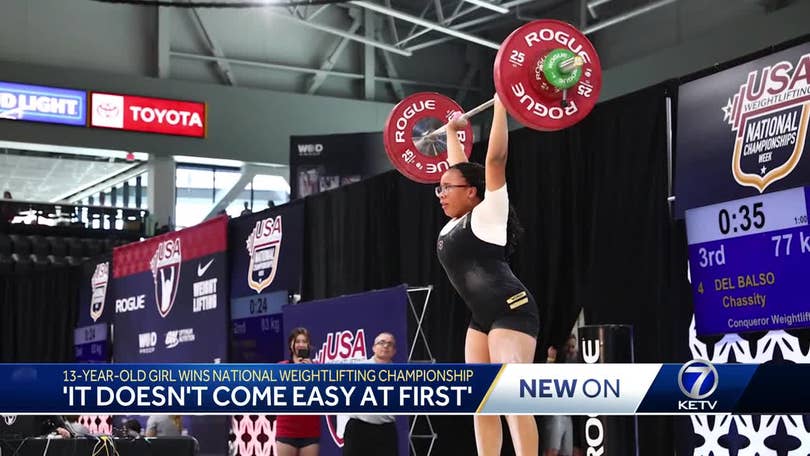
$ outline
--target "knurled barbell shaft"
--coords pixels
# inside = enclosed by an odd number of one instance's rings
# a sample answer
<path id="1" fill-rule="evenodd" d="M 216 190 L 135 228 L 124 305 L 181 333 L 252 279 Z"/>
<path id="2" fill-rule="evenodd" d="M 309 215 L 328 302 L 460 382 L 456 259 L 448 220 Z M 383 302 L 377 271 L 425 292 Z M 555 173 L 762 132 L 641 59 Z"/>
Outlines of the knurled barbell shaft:
<path id="1" fill-rule="evenodd" d="M 479 113 L 490 108 L 494 105 L 494 98 L 485 102 L 469 111 L 462 114 L 458 119 L 466 120 Z M 437 136 L 446 132 L 447 128 L 447 124 L 444 124 L 439 128 L 427 134 L 419 139 L 422 141 L 431 139 Z"/>
<path id="2" fill-rule="evenodd" d="M 564 72 L 570 72 L 584 65 L 583 59 L 579 56 L 574 56 L 564 61 L 559 64 L 560 70 Z M 472 109 L 462 114 L 459 118 L 461 120 L 466 120 L 481 112 L 490 108 L 494 105 L 494 98 L 493 98 Z M 432 139 L 437 136 L 446 132 L 447 128 L 447 124 L 444 124 L 443 126 L 427 134 L 419 139 L 420 143 L 423 141 Z"/>

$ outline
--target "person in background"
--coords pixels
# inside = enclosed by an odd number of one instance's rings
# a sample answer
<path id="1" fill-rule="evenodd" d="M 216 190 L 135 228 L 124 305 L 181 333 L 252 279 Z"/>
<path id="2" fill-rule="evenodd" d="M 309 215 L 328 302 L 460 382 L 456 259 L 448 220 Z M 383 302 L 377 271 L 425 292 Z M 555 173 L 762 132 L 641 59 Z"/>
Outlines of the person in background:
<path id="1" fill-rule="evenodd" d="M 398 439 L 394 415 L 351 415 L 346 425 L 344 436 L 343 456 L 364 456 L 368 455 L 383 456 L 398 456 Z M 396 353 L 396 340 L 392 333 L 382 332 L 375 339 L 373 347 L 374 356 L 369 359 L 369 363 L 391 363 Z"/>
<path id="2" fill-rule="evenodd" d="M 581 450 L 573 446 L 575 442 L 573 421 L 571 416 L 554 415 L 556 416 L 546 416 L 542 418 L 542 424 L 543 438 L 542 440 L 543 456 L 570 456 L 581 455 Z M 564 357 L 561 363 L 576 363 L 578 354 L 576 340 L 576 336 L 572 333 L 568 338 L 565 347 L 565 352 Z M 549 346 L 547 352 L 547 363 L 553 363 L 557 362 L 558 350 L 553 346 Z"/>
<path id="3" fill-rule="evenodd" d="M 8 204 L 4 202 L 0 202 L 0 212 L 2 215 L 2 222 L 10 223 L 15 217 L 17 215 L 13 208 Z M 11 192 L 6 189 L 3 194 L 3 200 L 12 200 L 13 198 Z"/>
<path id="4" fill-rule="evenodd" d="M 245 201 L 244 204 L 244 208 L 240 215 L 241 216 L 252 214 L 252 212 L 250 208 L 249 207 L 249 202 Z"/>
<path id="5" fill-rule="evenodd" d="M 63 417 L 64 421 L 55 430 L 55 432 L 64 438 L 84 436 L 90 435 L 89 429 L 79 422 L 79 415 L 68 415 Z"/>
<path id="6" fill-rule="evenodd" d="M 278 456 L 318 456 L 321 429 L 319 416 L 311 415 L 278 415 L 275 422 L 276 430 L 276 447 Z M 310 353 L 311 340 L 309 331 L 301 326 L 292 330 L 288 338 L 288 347 L 290 351 L 290 358 L 280 362 L 284 364 L 311 364 Z"/>
<path id="7" fill-rule="evenodd" d="M 182 421 L 180 416 L 176 415 L 152 415 L 147 419 L 145 435 L 147 437 L 174 437 L 182 435 Z"/>
<path id="8" fill-rule="evenodd" d="M 565 363 L 578 363 L 578 351 L 577 340 L 576 335 L 572 333 L 568 337 L 565 348 Z"/>
<path id="9" fill-rule="evenodd" d="M 128 437 L 137 438 L 141 437 L 142 428 L 141 423 L 134 419 L 130 419 L 123 423 L 123 428 Z"/>

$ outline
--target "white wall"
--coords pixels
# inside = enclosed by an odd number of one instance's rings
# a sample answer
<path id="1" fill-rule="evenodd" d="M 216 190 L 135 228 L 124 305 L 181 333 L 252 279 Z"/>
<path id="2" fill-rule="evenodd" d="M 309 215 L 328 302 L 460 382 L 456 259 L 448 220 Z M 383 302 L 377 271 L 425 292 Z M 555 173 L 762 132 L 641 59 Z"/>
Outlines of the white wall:
<path id="1" fill-rule="evenodd" d="M 125 5 L 117 5 L 81 0 L 1 0 L 0 5 L 0 60 L 51 65 L 59 67 L 83 68 L 130 75 L 154 75 L 156 66 L 155 48 L 156 16 L 154 8 Z"/>
<path id="2" fill-rule="evenodd" d="M 763 9 L 754 2 L 739 0 L 682 0 L 652 12 L 613 26 L 595 34 L 592 38 L 605 67 L 601 100 L 607 100 L 671 78 L 681 77 L 809 33 L 810 0 L 796 0 L 787 7 L 768 14 L 763 14 Z M 729 7 L 729 2 L 735 2 L 736 9 Z"/>

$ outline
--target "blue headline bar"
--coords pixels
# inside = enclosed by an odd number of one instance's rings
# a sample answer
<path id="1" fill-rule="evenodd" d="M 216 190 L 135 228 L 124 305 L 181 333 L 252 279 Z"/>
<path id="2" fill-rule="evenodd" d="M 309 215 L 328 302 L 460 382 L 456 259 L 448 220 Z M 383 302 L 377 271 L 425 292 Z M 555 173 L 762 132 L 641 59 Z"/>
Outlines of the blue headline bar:
<path id="1" fill-rule="evenodd" d="M 445 364 L 423 365 L 395 364 L 92 364 L 0 364 L 0 412 L 7 414 L 335 414 L 347 413 L 382 414 L 601 414 L 605 415 L 723 413 L 797 413 L 810 411 L 810 398 L 801 379 L 810 377 L 810 365 L 775 364 L 759 365 L 715 365 L 698 360 L 683 364 Z"/>

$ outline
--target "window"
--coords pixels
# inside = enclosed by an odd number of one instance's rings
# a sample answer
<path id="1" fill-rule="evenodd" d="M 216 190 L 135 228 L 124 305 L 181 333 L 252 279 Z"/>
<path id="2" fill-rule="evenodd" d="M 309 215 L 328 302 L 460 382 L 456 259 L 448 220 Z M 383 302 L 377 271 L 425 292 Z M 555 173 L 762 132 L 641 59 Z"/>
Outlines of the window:
<path id="1" fill-rule="evenodd" d="M 195 168 L 176 166 L 176 192 L 175 223 L 178 228 L 192 226 L 202 222 L 204 218 L 210 211 L 214 204 L 214 170 L 210 168 Z"/>
<path id="2" fill-rule="evenodd" d="M 240 181 L 242 174 L 240 170 L 216 166 L 177 165 L 176 172 L 176 192 L 175 223 L 178 228 L 189 227 L 202 222 L 220 200 Z M 275 206 L 289 201 L 289 185 L 281 176 L 267 175 L 256 175 L 240 192 L 231 199 L 226 208 L 227 215 L 238 218 L 245 209 L 245 203 L 253 213 L 269 208 L 271 200 Z"/>

